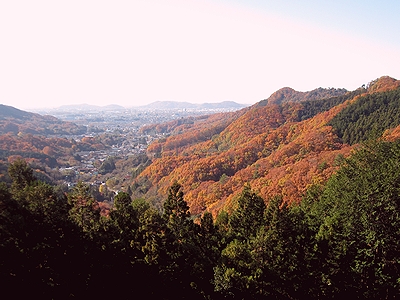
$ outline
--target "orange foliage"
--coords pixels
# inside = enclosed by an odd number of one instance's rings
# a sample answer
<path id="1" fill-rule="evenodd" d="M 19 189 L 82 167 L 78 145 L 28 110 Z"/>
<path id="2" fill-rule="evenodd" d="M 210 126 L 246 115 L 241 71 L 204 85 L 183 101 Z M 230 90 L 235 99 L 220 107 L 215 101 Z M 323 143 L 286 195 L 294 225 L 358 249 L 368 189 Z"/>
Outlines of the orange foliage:
<path id="1" fill-rule="evenodd" d="M 392 129 L 390 129 L 386 130 L 383 135 L 383 138 L 388 141 L 394 141 L 400 139 L 400 126 L 397 127 Z"/>
<path id="2" fill-rule="evenodd" d="M 400 80 L 397 80 L 388 76 L 383 76 L 369 83 L 368 92 L 369 93 L 383 92 L 393 90 L 399 87 L 400 85 Z"/>
<path id="3" fill-rule="evenodd" d="M 267 201 L 272 195 L 281 194 L 288 203 L 300 201 L 302 195 L 310 184 L 325 182 L 337 168 L 335 160 L 339 155 L 345 156 L 349 155 L 351 147 L 342 144 L 326 123 L 347 104 L 342 104 L 313 118 L 295 123 L 299 103 L 288 103 L 283 105 L 271 105 L 247 109 L 245 113 L 237 114 L 237 118 L 228 122 L 223 130 L 218 134 L 211 134 L 198 138 L 203 133 L 213 127 L 206 122 L 196 127 L 190 127 L 187 132 L 161 140 L 149 147 L 149 151 L 161 151 L 161 157 L 154 159 L 152 164 L 135 180 L 138 184 L 144 180 L 150 183 L 151 188 L 147 195 L 166 195 L 169 185 L 176 180 L 182 184 L 185 194 L 185 199 L 188 203 L 193 214 L 198 214 L 206 210 L 213 212 L 228 207 L 246 182 Z"/>
<path id="4" fill-rule="evenodd" d="M 193 214 L 201 214 L 205 209 L 215 214 L 219 210 L 229 208 L 246 183 L 250 184 L 251 188 L 267 201 L 274 195 L 281 195 L 287 203 L 299 202 L 302 196 L 311 184 L 323 184 L 338 168 L 342 159 L 350 155 L 355 146 L 344 145 L 327 123 L 346 106 L 355 101 L 356 97 L 304 121 L 298 122 L 297 117 L 302 104 L 289 102 L 282 104 L 255 105 L 219 123 L 214 119 L 207 119 L 207 121 L 184 125 L 183 132 L 158 141 L 149 147 L 149 152 L 156 151 L 159 155 L 147 169 L 136 180 L 137 184 L 146 181 L 151 188 L 147 194 L 165 199 L 170 184 L 175 180 L 182 184 L 186 199 Z M 390 89 L 400 85 L 399 81 L 384 77 L 372 83 L 366 93 L 370 93 Z M 400 139 L 400 126 L 385 132 L 384 139 Z M 218 127 L 217 133 L 212 132 Z"/>
<path id="5" fill-rule="evenodd" d="M 103 217 L 104 216 L 108 217 L 111 210 L 111 205 L 107 202 L 97 202 L 100 209 L 100 213 Z"/>
<path id="6" fill-rule="evenodd" d="M 53 156 L 54 154 L 55 153 L 53 148 L 49 146 L 45 146 L 43 149 L 43 153 L 49 156 Z"/>

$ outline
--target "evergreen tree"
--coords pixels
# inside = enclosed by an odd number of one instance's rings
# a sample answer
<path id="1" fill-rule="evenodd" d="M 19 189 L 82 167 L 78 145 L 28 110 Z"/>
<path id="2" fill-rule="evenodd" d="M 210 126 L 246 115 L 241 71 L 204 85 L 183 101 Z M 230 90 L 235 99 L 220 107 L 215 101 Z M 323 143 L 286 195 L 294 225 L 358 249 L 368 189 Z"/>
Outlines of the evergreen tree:
<path id="1" fill-rule="evenodd" d="M 23 160 L 20 159 L 9 165 L 8 172 L 10 177 L 12 181 L 11 189 L 14 199 L 19 200 L 25 200 L 25 195 L 24 191 L 26 187 L 30 186 L 36 179 L 33 174 L 33 171 L 29 165 Z"/>
<path id="2" fill-rule="evenodd" d="M 139 221 L 139 211 L 133 206 L 133 202 L 128 193 L 121 192 L 115 197 L 114 201 L 115 209 L 110 212 L 109 217 L 109 222 L 108 235 L 111 235 L 105 240 L 111 242 L 112 249 L 115 260 L 115 263 L 120 263 L 122 268 L 130 267 L 138 262 L 138 260 L 143 259 L 144 256 L 141 250 L 141 241 L 139 231 L 140 224 Z"/>
<path id="3" fill-rule="evenodd" d="M 247 239 L 256 234 L 260 227 L 264 222 L 264 213 L 266 206 L 264 200 L 253 192 L 251 190 L 249 186 L 245 186 L 238 200 L 237 207 L 232 214 L 229 219 L 229 225 L 231 233 L 237 238 L 244 240 Z"/>
<path id="4" fill-rule="evenodd" d="M 70 219 L 76 224 L 89 236 L 94 238 L 95 233 L 96 235 L 100 228 L 100 209 L 97 202 L 95 200 L 90 194 L 89 187 L 82 182 L 79 182 L 75 188 L 68 195 L 68 202 L 71 206 L 69 213 Z"/>
<path id="5" fill-rule="evenodd" d="M 264 224 L 264 214 L 266 207 L 263 199 L 252 192 L 249 186 L 245 186 L 237 202 L 237 206 L 230 217 L 228 223 L 230 243 L 222 250 L 220 263 L 214 269 L 214 282 L 216 291 L 225 297 L 241 298 L 248 297 L 257 297 L 257 282 L 261 273 L 260 267 L 253 258 L 252 242 L 259 230 L 261 230 Z M 220 223 L 222 221 L 220 216 Z"/>
<path id="6" fill-rule="evenodd" d="M 202 291 L 197 289 L 196 280 L 201 270 L 198 265 L 201 255 L 201 251 L 198 244 L 198 240 L 199 226 L 193 222 L 189 211 L 189 207 L 183 197 L 184 196 L 181 185 L 175 181 L 170 188 L 168 193 L 168 197 L 164 204 L 163 218 L 166 226 L 165 247 L 168 259 L 162 272 L 165 279 L 174 280 L 167 285 L 171 288 L 175 285 L 180 286 L 182 297 L 200 297 Z"/>
<path id="7" fill-rule="evenodd" d="M 342 167 L 328 182 L 326 187 L 321 196 L 321 200 L 315 203 L 317 214 L 324 216 L 317 235 L 320 244 L 327 247 L 326 267 L 322 276 L 328 296 L 343 295 L 350 295 L 367 298 L 394 298 L 399 297 L 400 283 L 399 277 L 400 261 L 400 217 L 399 212 L 400 196 L 400 141 L 392 143 L 386 142 L 373 143 L 362 148 L 345 161 Z"/>
<path id="8" fill-rule="evenodd" d="M 73 225 L 69 222 L 67 201 L 63 194 L 59 194 L 49 185 L 34 179 L 32 171 L 24 162 L 19 161 L 10 166 L 10 175 L 14 181 L 9 191 L 3 185 L 0 194 L 0 202 L 3 207 L 0 214 L 1 224 L 0 229 L 1 275 L 4 284 L 3 293 L 11 294 L 17 298 L 29 295 L 45 298 L 63 298 L 74 293 L 84 287 L 78 282 L 84 282 L 80 276 L 77 266 L 84 268 L 79 259 L 83 252 L 81 248 L 75 253 L 73 249 L 79 248 L 79 238 L 74 234 Z"/>

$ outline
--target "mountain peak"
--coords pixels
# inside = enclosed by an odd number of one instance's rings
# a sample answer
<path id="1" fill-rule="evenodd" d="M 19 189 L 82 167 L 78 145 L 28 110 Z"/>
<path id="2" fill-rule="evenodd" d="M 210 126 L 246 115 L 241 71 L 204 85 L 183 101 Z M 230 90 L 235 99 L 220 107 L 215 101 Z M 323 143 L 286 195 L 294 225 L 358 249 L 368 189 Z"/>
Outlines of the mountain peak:
<path id="1" fill-rule="evenodd" d="M 278 104 L 289 101 L 289 99 L 292 99 L 301 94 L 303 93 L 296 91 L 292 88 L 288 87 L 283 87 L 285 88 L 282 88 L 273 93 L 268 99 L 268 104 Z"/>
<path id="2" fill-rule="evenodd" d="M 297 91 L 289 87 L 285 87 L 280 89 L 275 92 L 267 99 L 263 100 L 259 102 L 254 106 L 259 107 L 265 106 L 269 104 L 280 104 L 288 102 L 297 102 L 311 100 L 318 100 L 331 97 L 340 96 L 348 92 L 346 89 L 340 88 L 339 89 L 333 88 L 322 88 L 320 87 L 313 90 L 312 91 L 302 92 Z"/>
<path id="3" fill-rule="evenodd" d="M 367 87 L 368 91 L 368 92 L 373 93 L 378 92 L 382 92 L 398 88 L 400 85 L 400 80 L 395 80 L 397 79 L 387 76 L 383 76 L 379 78 L 370 82 Z"/>

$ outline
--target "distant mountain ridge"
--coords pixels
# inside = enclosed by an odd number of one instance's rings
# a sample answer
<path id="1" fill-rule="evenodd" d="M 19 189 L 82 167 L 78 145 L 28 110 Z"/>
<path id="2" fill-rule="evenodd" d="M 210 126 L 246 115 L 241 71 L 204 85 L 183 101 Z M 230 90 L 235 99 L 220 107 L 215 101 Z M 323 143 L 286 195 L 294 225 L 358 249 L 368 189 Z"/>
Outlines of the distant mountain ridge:
<path id="1" fill-rule="evenodd" d="M 216 109 L 240 109 L 248 106 L 249 105 L 240 104 L 233 101 L 225 101 L 217 103 L 206 103 L 196 104 L 188 102 L 168 101 L 157 101 L 146 105 L 140 106 L 137 108 L 144 109 L 158 109 L 167 110 L 172 109 L 170 110 L 179 109 L 211 109 L 209 110 Z"/>
<path id="2" fill-rule="evenodd" d="M 216 103 L 205 103 L 197 104 L 188 102 L 170 101 L 156 101 L 146 105 L 125 107 L 117 104 L 112 104 L 104 106 L 87 104 L 86 103 L 80 104 L 63 105 L 59 107 L 52 109 L 58 111 L 123 111 L 128 108 L 139 109 L 143 109 L 158 110 L 156 109 L 167 110 L 190 109 L 197 110 L 234 110 L 244 108 L 250 105 L 240 104 L 233 101 L 224 101 Z"/>
<path id="3" fill-rule="evenodd" d="M 112 104 L 104 106 L 93 105 L 87 104 L 74 104 L 70 105 L 63 105 L 57 108 L 54 109 L 62 111 L 64 110 L 69 111 L 115 111 L 126 110 L 126 108 L 122 106 L 114 104 Z"/>

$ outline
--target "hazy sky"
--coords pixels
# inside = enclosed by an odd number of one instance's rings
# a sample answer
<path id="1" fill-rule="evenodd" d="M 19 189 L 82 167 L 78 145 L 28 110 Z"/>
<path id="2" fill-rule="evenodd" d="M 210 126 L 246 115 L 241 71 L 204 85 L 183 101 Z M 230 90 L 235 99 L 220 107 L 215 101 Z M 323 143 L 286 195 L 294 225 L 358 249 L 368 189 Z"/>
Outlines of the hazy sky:
<path id="1" fill-rule="evenodd" d="M 385 74 L 400 80 L 400 1 L 304 0 L 247 0 L 62 0 L 0 0 L 0 103 L 24 109 L 86 103 L 99 105 L 118 104 L 129 107 L 162 100 L 183 101 L 198 103 L 232 100 L 241 103 L 254 103 L 268 97 L 277 89 L 288 86 L 300 91 L 306 91 L 319 87 L 332 87 L 354 89 Z"/>

